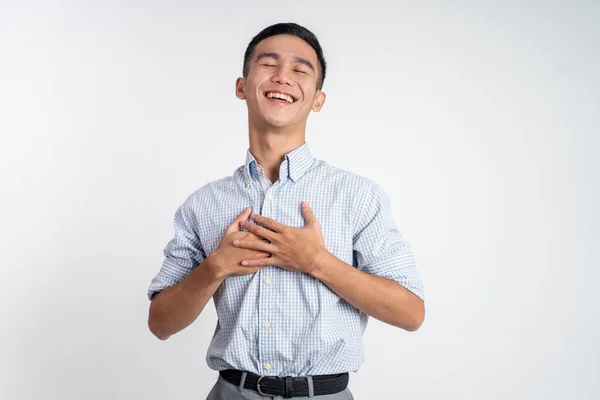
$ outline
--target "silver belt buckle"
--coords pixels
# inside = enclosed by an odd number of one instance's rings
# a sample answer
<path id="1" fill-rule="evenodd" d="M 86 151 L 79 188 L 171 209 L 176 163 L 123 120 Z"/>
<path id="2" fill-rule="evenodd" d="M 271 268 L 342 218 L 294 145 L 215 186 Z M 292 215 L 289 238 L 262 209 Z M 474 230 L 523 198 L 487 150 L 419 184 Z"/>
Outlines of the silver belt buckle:
<path id="1" fill-rule="evenodd" d="M 263 393 L 260 386 L 260 381 L 266 376 L 260 376 L 257 381 L 257 390 L 260 395 L 264 397 L 271 397 L 271 395 Z"/>

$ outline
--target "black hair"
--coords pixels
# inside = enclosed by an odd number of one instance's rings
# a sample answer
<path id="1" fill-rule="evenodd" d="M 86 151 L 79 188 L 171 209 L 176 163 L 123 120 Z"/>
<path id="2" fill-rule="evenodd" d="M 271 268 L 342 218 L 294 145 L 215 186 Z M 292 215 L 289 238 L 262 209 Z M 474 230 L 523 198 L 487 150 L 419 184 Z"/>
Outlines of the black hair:
<path id="1" fill-rule="evenodd" d="M 326 73 L 326 62 L 324 58 L 322 49 L 316 36 L 308 29 L 295 23 L 279 23 L 269 26 L 256 35 L 249 43 L 244 55 L 243 68 L 243 78 L 247 77 L 248 71 L 248 65 L 249 59 L 257 45 L 263 40 L 275 35 L 284 34 L 295 36 L 305 41 L 315 50 L 320 67 L 320 73 L 317 82 L 317 89 L 321 90 Z"/>

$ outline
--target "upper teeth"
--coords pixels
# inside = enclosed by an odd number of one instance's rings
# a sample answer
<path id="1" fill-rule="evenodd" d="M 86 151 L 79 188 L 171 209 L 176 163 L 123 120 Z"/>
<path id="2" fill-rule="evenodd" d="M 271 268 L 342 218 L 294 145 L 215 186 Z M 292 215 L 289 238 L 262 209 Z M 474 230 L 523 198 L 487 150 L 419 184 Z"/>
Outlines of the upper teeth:
<path id="1" fill-rule="evenodd" d="M 281 99 L 286 100 L 291 103 L 295 102 L 294 101 L 294 99 L 290 96 L 285 94 L 274 92 L 268 92 L 267 95 L 267 97 L 272 98 L 277 98 Z"/>

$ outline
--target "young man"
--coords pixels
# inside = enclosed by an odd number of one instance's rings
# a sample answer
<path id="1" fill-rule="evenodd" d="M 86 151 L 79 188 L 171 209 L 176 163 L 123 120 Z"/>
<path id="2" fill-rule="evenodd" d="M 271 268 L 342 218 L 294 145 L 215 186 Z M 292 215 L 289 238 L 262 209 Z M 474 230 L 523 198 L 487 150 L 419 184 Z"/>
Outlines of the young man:
<path id="1" fill-rule="evenodd" d="M 305 140 L 306 122 L 310 111 L 319 112 L 325 101 L 325 93 L 321 91 L 326 72 L 326 65 L 318 39 L 305 28 L 291 22 L 269 26 L 251 40 L 244 56 L 243 77 L 236 80 L 236 96 L 247 103 L 250 145 L 245 162 L 231 176 L 207 184 L 190 195 L 175 213 L 175 236 L 164 249 L 165 261 L 147 291 L 150 299 L 149 328 L 162 341 L 193 323 L 212 296 L 219 319 L 206 358 L 209 368 L 219 371 L 219 377 L 206 400 L 279 398 L 352 399 L 348 386 L 349 372 L 358 370 L 364 356 L 361 338 L 369 316 L 409 331 L 417 330 L 424 320 L 423 287 L 410 246 L 395 227 L 390 208 L 389 197 L 379 185 L 368 179 L 332 166 L 313 157 Z"/>

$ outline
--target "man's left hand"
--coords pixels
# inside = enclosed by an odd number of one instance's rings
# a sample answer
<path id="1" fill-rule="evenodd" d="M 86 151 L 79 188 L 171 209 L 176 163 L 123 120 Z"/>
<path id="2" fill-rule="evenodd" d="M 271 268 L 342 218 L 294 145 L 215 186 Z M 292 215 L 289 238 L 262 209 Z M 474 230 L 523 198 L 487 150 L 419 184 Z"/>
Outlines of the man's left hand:
<path id="1" fill-rule="evenodd" d="M 270 257 L 251 260 L 243 260 L 241 265 L 259 266 L 275 265 L 293 271 L 312 274 L 318 261 L 329 254 L 326 248 L 320 225 L 307 202 L 302 202 L 302 213 L 306 223 L 303 228 L 295 228 L 280 223 L 272 219 L 256 214 L 251 215 L 252 220 L 265 226 L 266 228 L 244 221 L 240 225 L 250 232 L 265 239 L 265 242 L 257 241 L 236 240 L 232 243 L 237 247 L 257 250 L 271 253 Z"/>

